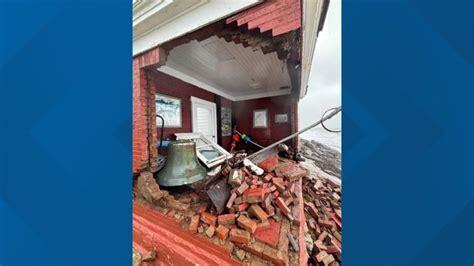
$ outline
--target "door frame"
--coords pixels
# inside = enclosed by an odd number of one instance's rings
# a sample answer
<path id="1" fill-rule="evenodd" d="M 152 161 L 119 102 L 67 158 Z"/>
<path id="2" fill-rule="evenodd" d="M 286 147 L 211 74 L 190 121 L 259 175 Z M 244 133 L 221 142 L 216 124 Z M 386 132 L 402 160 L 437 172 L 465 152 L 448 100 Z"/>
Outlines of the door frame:
<path id="1" fill-rule="evenodd" d="M 199 105 L 211 108 L 212 112 L 213 120 L 214 120 L 212 124 L 212 133 L 214 137 L 214 139 L 210 139 L 213 141 L 217 143 L 218 136 L 217 135 L 217 112 L 216 103 L 205 100 L 192 96 L 190 97 L 191 103 L 191 108 L 192 122 L 191 120 L 193 134 L 194 133 L 195 133 L 196 128 L 195 123 L 197 120 L 195 110 L 196 105 Z"/>

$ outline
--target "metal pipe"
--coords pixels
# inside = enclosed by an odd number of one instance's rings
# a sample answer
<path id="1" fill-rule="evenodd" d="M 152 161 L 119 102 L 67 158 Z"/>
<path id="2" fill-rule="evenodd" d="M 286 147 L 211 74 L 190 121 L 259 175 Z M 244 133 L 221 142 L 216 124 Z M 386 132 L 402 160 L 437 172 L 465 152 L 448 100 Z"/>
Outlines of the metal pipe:
<path id="1" fill-rule="evenodd" d="M 341 111 L 342 110 L 341 106 L 340 106 L 333 109 L 335 110 L 325 117 L 322 117 L 320 120 L 313 124 L 295 133 L 276 142 L 252 154 L 247 157 L 250 161 L 252 157 L 253 158 L 257 155 L 265 151 L 267 151 L 274 147 L 305 132 L 314 127 L 331 118 Z"/>
<path id="2" fill-rule="evenodd" d="M 160 115 L 156 114 L 156 117 L 159 117 L 161 119 L 162 123 L 161 128 L 160 143 L 158 149 L 160 151 L 161 151 L 163 138 L 164 124 L 164 118 Z"/>

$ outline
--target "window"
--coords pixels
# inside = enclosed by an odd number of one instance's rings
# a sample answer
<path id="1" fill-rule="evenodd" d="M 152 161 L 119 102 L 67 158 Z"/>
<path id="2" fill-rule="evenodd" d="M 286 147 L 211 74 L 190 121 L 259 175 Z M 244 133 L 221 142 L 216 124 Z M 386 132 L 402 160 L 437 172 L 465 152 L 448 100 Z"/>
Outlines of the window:
<path id="1" fill-rule="evenodd" d="M 171 97 L 166 95 L 156 94 L 155 104 L 156 106 L 156 113 L 164 118 L 164 127 L 181 128 L 181 100 L 177 98 Z M 161 125 L 161 122 L 157 116 L 157 125 Z"/>
<path id="2" fill-rule="evenodd" d="M 175 133 L 177 140 L 182 139 L 186 139 L 194 141 L 196 144 L 196 150 L 197 156 L 200 161 L 206 165 L 206 167 L 211 168 L 224 162 L 224 161 L 229 158 L 233 156 L 223 148 L 216 143 L 199 133 Z"/>

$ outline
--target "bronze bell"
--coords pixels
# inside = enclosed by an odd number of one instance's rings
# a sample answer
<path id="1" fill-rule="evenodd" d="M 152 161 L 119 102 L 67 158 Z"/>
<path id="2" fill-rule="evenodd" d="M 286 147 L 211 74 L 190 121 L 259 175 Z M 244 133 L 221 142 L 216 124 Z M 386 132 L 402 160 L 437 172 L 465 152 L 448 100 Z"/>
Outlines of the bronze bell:
<path id="1" fill-rule="evenodd" d="M 207 174 L 206 169 L 200 164 L 196 155 L 196 144 L 190 140 L 179 140 L 170 142 L 168 155 L 165 166 L 161 171 L 157 173 L 157 182 L 163 186 L 179 186 L 193 183 L 203 179 Z"/>

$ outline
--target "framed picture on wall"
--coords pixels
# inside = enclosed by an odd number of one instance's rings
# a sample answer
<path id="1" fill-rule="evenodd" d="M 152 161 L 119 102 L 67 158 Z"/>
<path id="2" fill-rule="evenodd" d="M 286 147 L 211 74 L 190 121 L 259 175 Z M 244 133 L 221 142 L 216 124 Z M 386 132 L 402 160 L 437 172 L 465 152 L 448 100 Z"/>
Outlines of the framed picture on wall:
<path id="1" fill-rule="evenodd" d="M 221 107 L 221 135 L 224 136 L 231 136 L 232 134 L 232 112 L 230 108 L 225 107 Z"/>
<path id="2" fill-rule="evenodd" d="M 172 97 L 165 95 L 160 94 L 156 94 L 155 104 L 156 106 L 156 112 L 164 118 L 164 126 L 170 128 L 177 128 L 182 127 L 182 123 L 181 114 L 182 112 L 181 99 Z M 156 119 L 158 128 L 161 126 L 161 120 L 157 117 Z"/>
<path id="3" fill-rule="evenodd" d="M 287 123 L 288 121 L 288 114 L 276 114 L 275 117 L 275 123 Z"/>
<path id="4" fill-rule="evenodd" d="M 256 128 L 267 128 L 268 126 L 268 110 L 266 109 L 261 109 L 259 110 L 254 110 L 253 113 L 253 127 Z"/>

